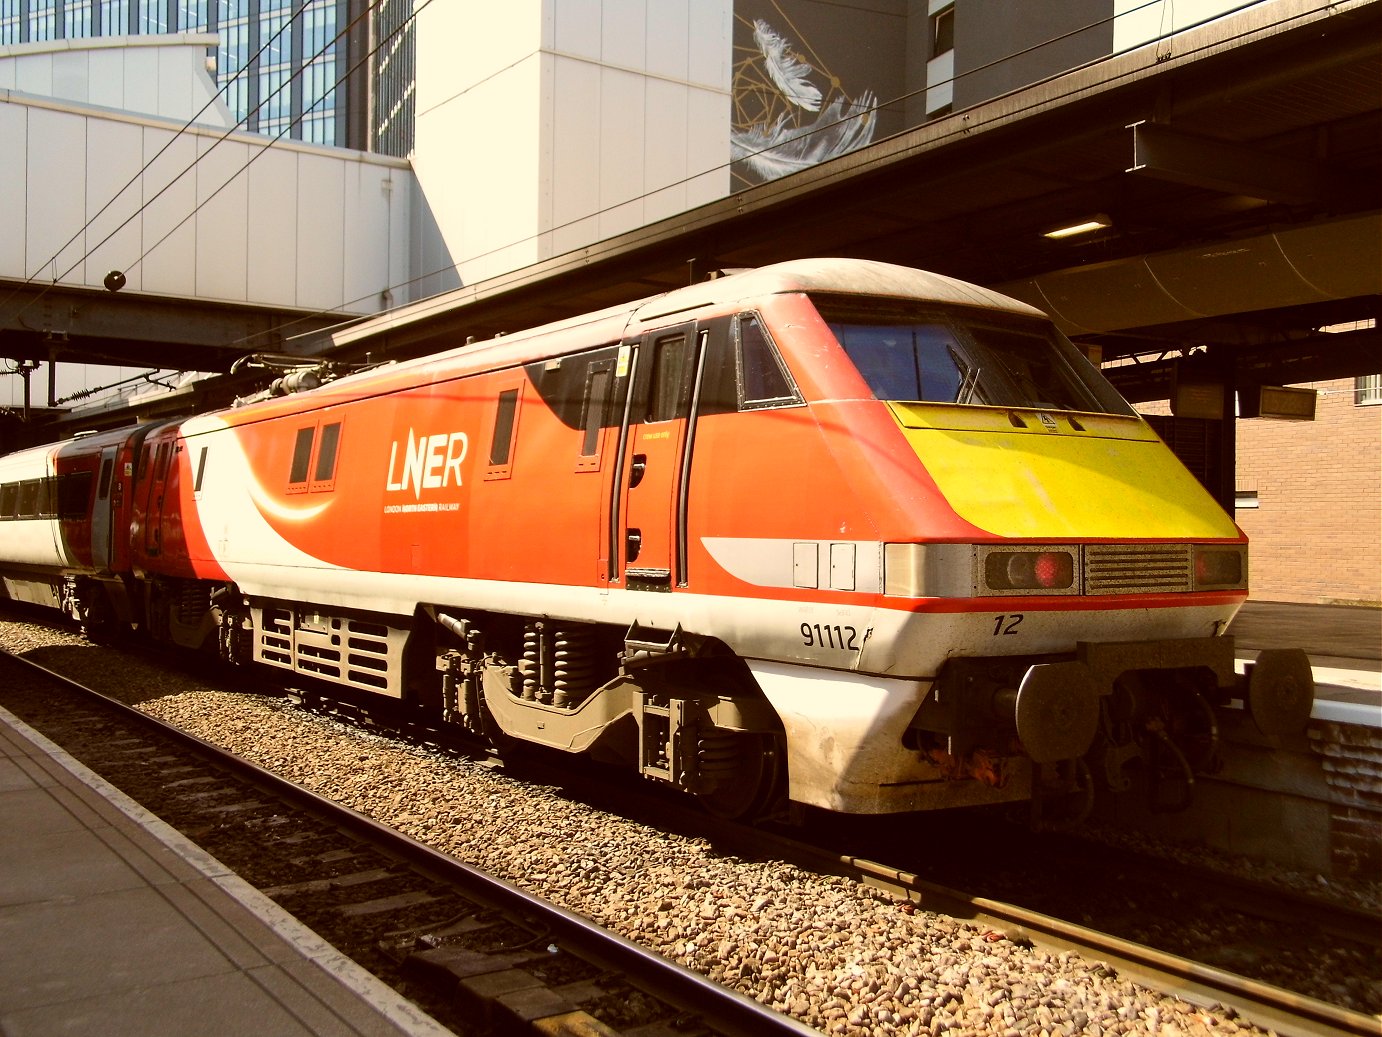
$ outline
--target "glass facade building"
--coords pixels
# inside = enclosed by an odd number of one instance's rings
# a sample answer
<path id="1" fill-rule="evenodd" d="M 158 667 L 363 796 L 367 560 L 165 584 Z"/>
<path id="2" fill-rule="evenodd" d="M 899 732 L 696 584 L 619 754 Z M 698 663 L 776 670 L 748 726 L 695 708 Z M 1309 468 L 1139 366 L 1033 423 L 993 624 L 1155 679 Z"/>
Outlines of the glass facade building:
<path id="1" fill-rule="evenodd" d="M 313 143 L 370 149 L 377 136 L 396 146 L 401 112 L 393 105 L 393 128 L 387 135 L 366 131 L 366 103 L 352 100 L 370 89 L 371 72 L 384 60 L 392 64 L 388 82 L 411 81 L 411 54 L 411 0 L 393 0 L 394 9 L 403 8 L 407 46 L 393 39 L 374 49 L 366 40 L 379 29 L 379 17 L 364 0 L 0 0 L 0 45 L 66 39 L 187 32 L 213 33 L 219 36 L 214 77 L 223 90 L 223 99 L 246 130 Z M 407 109 L 406 143 L 411 144 L 411 108 Z M 388 154 L 406 154 L 389 147 Z"/>
<path id="2" fill-rule="evenodd" d="M 399 157 L 407 156 L 413 147 L 415 115 L 415 40 L 413 0 L 377 0 L 372 6 L 372 39 L 377 42 L 371 62 L 374 71 L 371 76 L 370 115 L 372 131 L 371 150 Z"/>

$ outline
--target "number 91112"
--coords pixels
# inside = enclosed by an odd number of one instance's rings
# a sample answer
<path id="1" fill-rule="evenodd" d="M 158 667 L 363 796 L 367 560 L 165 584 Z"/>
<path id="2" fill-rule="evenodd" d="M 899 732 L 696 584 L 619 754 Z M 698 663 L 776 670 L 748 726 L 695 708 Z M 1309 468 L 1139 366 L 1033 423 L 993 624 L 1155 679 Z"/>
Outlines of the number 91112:
<path id="1" fill-rule="evenodd" d="M 855 627 L 851 626 L 812 624 L 803 622 L 799 627 L 805 647 L 825 648 L 850 651 L 858 651 L 858 633 Z"/>

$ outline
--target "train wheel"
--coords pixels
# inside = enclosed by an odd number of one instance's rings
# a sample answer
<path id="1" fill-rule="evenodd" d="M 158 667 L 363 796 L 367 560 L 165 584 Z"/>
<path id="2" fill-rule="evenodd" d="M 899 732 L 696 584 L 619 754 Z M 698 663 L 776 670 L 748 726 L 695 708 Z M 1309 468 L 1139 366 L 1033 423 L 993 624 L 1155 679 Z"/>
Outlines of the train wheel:
<path id="1" fill-rule="evenodd" d="M 107 645 L 114 643 L 128 630 L 121 622 L 107 595 L 101 587 L 93 586 L 83 596 L 79 610 L 82 634 L 94 644 Z"/>
<path id="2" fill-rule="evenodd" d="M 777 739 L 771 735 L 735 733 L 731 743 L 734 750 L 732 761 L 717 774 L 713 787 L 695 794 L 709 812 L 718 817 L 734 820 L 749 820 L 761 817 L 776 807 L 784 792 L 785 776 L 785 758 Z"/>

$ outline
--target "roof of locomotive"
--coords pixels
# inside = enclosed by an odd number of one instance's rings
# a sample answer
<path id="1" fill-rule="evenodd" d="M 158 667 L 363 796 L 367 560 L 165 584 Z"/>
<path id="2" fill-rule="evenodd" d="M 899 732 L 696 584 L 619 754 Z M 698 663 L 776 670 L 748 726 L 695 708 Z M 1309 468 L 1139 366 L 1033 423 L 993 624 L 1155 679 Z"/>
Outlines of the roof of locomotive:
<path id="1" fill-rule="evenodd" d="M 737 271 L 717 278 L 533 328 L 514 331 L 510 339 L 586 325 L 622 315 L 641 322 L 710 305 L 724 305 L 750 297 L 791 292 L 823 292 L 909 299 L 1040 315 L 1040 311 L 1011 297 L 950 277 L 900 265 L 850 258 L 805 258 Z M 440 296 L 414 303 L 332 336 L 337 346 L 360 341 L 459 308 L 465 303 Z M 486 340 L 468 348 L 489 344 L 495 340 Z"/>
<path id="2" fill-rule="evenodd" d="M 343 392 L 366 394 L 395 379 L 416 377 L 416 371 L 460 361 L 465 364 L 521 363 L 589 348 L 592 333 L 615 342 L 631 330 L 638 334 L 674 316 L 714 307 L 729 307 L 774 294 L 816 292 L 911 300 L 1042 316 L 1041 312 L 1027 304 L 976 285 L 934 273 L 883 262 L 843 258 L 820 258 L 793 260 L 731 273 L 711 280 L 585 314 L 366 370 L 328 382 L 319 388 L 250 404 L 244 409 L 265 415 L 297 407 L 305 396 L 325 403 Z M 381 333 L 394 326 L 388 317 L 372 323 Z M 443 299 L 435 299 L 433 313 L 446 309 Z"/>
<path id="3" fill-rule="evenodd" d="M 742 271 L 673 291 L 636 305 L 634 318 L 643 322 L 702 306 L 728 303 L 755 296 L 796 292 L 821 292 L 905 299 L 1042 315 L 1040 311 L 1021 301 L 964 281 L 910 267 L 870 260 L 839 258 L 798 259 Z"/>

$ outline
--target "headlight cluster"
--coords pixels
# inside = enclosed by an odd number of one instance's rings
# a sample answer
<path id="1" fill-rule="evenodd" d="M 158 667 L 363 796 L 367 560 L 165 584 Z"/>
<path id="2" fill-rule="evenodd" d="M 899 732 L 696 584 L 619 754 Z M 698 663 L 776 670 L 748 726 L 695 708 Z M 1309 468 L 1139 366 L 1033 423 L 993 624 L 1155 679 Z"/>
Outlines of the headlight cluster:
<path id="1" fill-rule="evenodd" d="M 1191 591 L 1242 589 L 1247 585 L 1247 545 L 1238 544 L 1201 545 L 1174 543 L 1103 543 L 1079 545 L 886 544 L 884 554 L 884 592 L 890 596 L 951 598 L 1016 595 L 1121 595 L 1186 593 Z"/>

